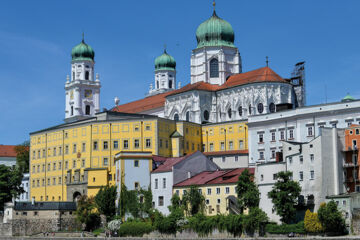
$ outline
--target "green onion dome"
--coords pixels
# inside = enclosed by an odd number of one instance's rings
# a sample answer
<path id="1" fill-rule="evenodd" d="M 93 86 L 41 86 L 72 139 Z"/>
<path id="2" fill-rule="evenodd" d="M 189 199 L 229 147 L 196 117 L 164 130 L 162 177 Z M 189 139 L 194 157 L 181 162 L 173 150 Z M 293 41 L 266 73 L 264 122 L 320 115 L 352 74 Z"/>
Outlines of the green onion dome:
<path id="1" fill-rule="evenodd" d="M 342 102 L 345 102 L 357 100 L 354 98 L 348 93 L 342 100 Z"/>
<path id="2" fill-rule="evenodd" d="M 72 61 L 79 61 L 77 60 L 84 61 L 94 61 L 95 52 L 94 51 L 91 47 L 91 46 L 85 43 L 84 38 L 81 43 L 77 45 L 73 48 L 71 53 L 72 59 Z"/>
<path id="3" fill-rule="evenodd" d="M 214 9 L 213 15 L 207 20 L 199 25 L 196 32 L 197 48 L 200 48 L 206 46 L 225 46 L 234 47 L 234 32 L 231 24 L 217 16 Z"/>
<path id="4" fill-rule="evenodd" d="M 165 49 L 163 54 L 155 59 L 155 71 L 160 70 L 171 70 L 175 71 L 176 66 L 176 62 L 174 58 L 171 55 L 167 54 L 166 49 Z"/>

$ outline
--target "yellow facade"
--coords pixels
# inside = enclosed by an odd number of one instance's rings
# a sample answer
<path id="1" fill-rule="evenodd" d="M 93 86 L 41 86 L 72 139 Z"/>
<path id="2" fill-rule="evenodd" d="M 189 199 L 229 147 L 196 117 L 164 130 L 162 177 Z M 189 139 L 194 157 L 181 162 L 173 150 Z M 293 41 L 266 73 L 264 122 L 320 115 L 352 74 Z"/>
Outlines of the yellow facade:
<path id="1" fill-rule="evenodd" d="M 201 192 L 205 199 L 205 207 L 204 211 L 205 215 L 211 216 L 219 214 L 227 214 L 230 212 L 227 208 L 227 197 L 231 195 L 237 196 L 235 188 L 236 188 L 236 183 L 230 183 L 226 184 L 221 184 L 203 185 L 197 186 Z M 184 191 L 189 192 L 190 188 L 188 187 L 173 187 L 173 194 L 178 194 L 181 200 L 184 194 Z"/>
<path id="2" fill-rule="evenodd" d="M 245 121 L 234 121 L 230 122 L 211 124 L 207 124 L 202 126 L 202 146 L 204 152 L 225 151 L 240 150 L 248 150 L 248 129 Z"/>
<path id="3" fill-rule="evenodd" d="M 75 197 L 71 191 L 77 191 L 81 195 L 95 196 L 101 186 L 115 184 L 116 169 L 114 159 L 115 155 L 121 151 L 150 152 L 155 155 L 170 157 L 176 154 L 189 154 L 203 148 L 206 152 L 242 149 L 247 149 L 247 128 L 245 122 L 230 122 L 226 123 L 201 125 L 189 122 L 175 121 L 151 116 L 126 118 L 123 114 L 106 112 L 100 114 L 99 117 L 61 125 L 36 132 L 30 134 L 30 192 L 35 201 L 72 201 Z M 179 138 L 180 142 L 175 141 L 171 136 L 176 130 L 183 136 Z M 100 116 L 108 114 L 115 116 L 109 118 Z M 226 146 L 222 147 L 222 142 L 226 142 Z M 173 147 L 178 149 L 173 152 Z M 239 142 L 243 140 L 243 146 Z M 85 190 L 79 186 L 85 186 Z"/>

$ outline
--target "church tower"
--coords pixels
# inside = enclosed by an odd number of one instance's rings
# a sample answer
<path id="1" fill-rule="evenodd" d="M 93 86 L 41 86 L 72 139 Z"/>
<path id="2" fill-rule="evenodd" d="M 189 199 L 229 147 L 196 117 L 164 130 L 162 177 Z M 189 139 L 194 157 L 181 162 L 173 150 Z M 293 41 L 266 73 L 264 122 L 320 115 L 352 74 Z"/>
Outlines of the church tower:
<path id="1" fill-rule="evenodd" d="M 70 122 L 79 120 L 93 116 L 100 111 L 100 81 L 97 73 L 95 80 L 94 75 L 94 58 L 95 54 L 93 49 L 87 44 L 85 42 L 83 36 L 82 42 L 73 48 L 71 54 L 72 58 L 71 65 L 71 80 L 68 75 L 65 85 L 65 122 Z"/>
<path id="2" fill-rule="evenodd" d="M 176 89 L 176 62 L 174 58 L 170 55 L 167 53 L 166 49 L 164 49 L 164 53 L 160 56 L 155 59 L 155 76 L 154 89 L 151 84 L 150 87 L 149 95 L 153 95 L 169 91 Z"/>
<path id="3" fill-rule="evenodd" d="M 207 20 L 199 25 L 196 32 L 197 48 L 192 51 L 191 62 L 191 84 L 202 81 L 207 83 L 220 85 L 224 84 L 229 76 L 243 72 L 242 71 L 241 58 L 238 50 L 234 44 L 234 32 L 232 26 L 226 21 L 217 16 L 215 9 L 215 2 L 214 7 L 213 15 Z"/>

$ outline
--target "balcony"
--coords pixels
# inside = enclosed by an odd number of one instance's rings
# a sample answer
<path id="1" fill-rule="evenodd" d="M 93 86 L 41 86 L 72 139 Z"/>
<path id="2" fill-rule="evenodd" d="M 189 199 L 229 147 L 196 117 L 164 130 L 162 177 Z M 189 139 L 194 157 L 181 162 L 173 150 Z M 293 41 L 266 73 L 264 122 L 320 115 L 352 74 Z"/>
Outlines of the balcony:
<path id="1" fill-rule="evenodd" d="M 354 144 L 351 148 L 351 146 L 347 147 L 346 146 L 343 150 L 343 152 L 357 152 L 358 151 L 358 147 L 355 145 Z"/>
<path id="2" fill-rule="evenodd" d="M 347 183 L 355 183 L 353 182 L 357 183 L 360 182 L 359 178 L 358 178 L 348 177 L 350 178 L 346 178 L 344 182 Z"/>
<path id="3" fill-rule="evenodd" d="M 356 168 L 360 166 L 356 163 L 350 162 L 345 162 L 343 165 L 344 168 Z"/>

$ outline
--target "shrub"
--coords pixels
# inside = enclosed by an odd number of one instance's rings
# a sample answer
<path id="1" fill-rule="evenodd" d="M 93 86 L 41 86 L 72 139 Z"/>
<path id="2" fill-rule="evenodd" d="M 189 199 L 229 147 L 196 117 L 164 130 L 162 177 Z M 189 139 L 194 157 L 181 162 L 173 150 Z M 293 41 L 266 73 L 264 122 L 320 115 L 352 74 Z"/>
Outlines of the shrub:
<path id="1" fill-rule="evenodd" d="M 300 222 L 296 224 L 284 224 L 280 225 L 274 224 L 267 224 L 265 230 L 266 228 L 266 232 L 273 234 L 287 234 L 292 232 L 294 233 L 305 234 L 304 223 L 305 222 Z"/>
<path id="2" fill-rule="evenodd" d="M 225 219 L 225 225 L 227 232 L 231 233 L 234 237 L 239 236 L 241 236 L 243 229 L 243 215 L 237 215 L 229 214 Z"/>
<path id="3" fill-rule="evenodd" d="M 313 213 L 308 209 L 305 214 L 304 223 L 304 227 L 307 232 L 312 233 L 318 233 L 323 231 L 323 227 L 322 227 L 321 223 L 318 218 L 318 214 L 317 213 Z"/>
<path id="4" fill-rule="evenodd" d="M 268 220 L 266 213 L 259 208 L 256 207 L 251 209 L 250 210 L 249 214 L 244 216 L 243 221 L 243 226 L 247 234 L 252 235 L 253 235 L 255 231 L 260 229 L 260 225 L 264 225 Z"/>
<path id="5" fill-rule="evenodd" d="M 126 222 L 122 224 L 118 232 L 120 237 L 128 237 L 126 236 L 133 237 L 141 237 L 145 234 L 147 234 L 153 231 L 153 228 L 149 222 L 143 222 L 133 221 L 131 222 Z"/>
<path id="6" fill-rule="evenodd" d="M 342 234 L 346 233 L 345 221 L 342 217 L 341 213 L 338 211 L 336 203 L 333 201 L 331 201 L 326 204 L 324 203 L 321 204 L 319 209 L 318 212 L 318 217 L 325 231 L 325 232 L 335 234 Z"/>

